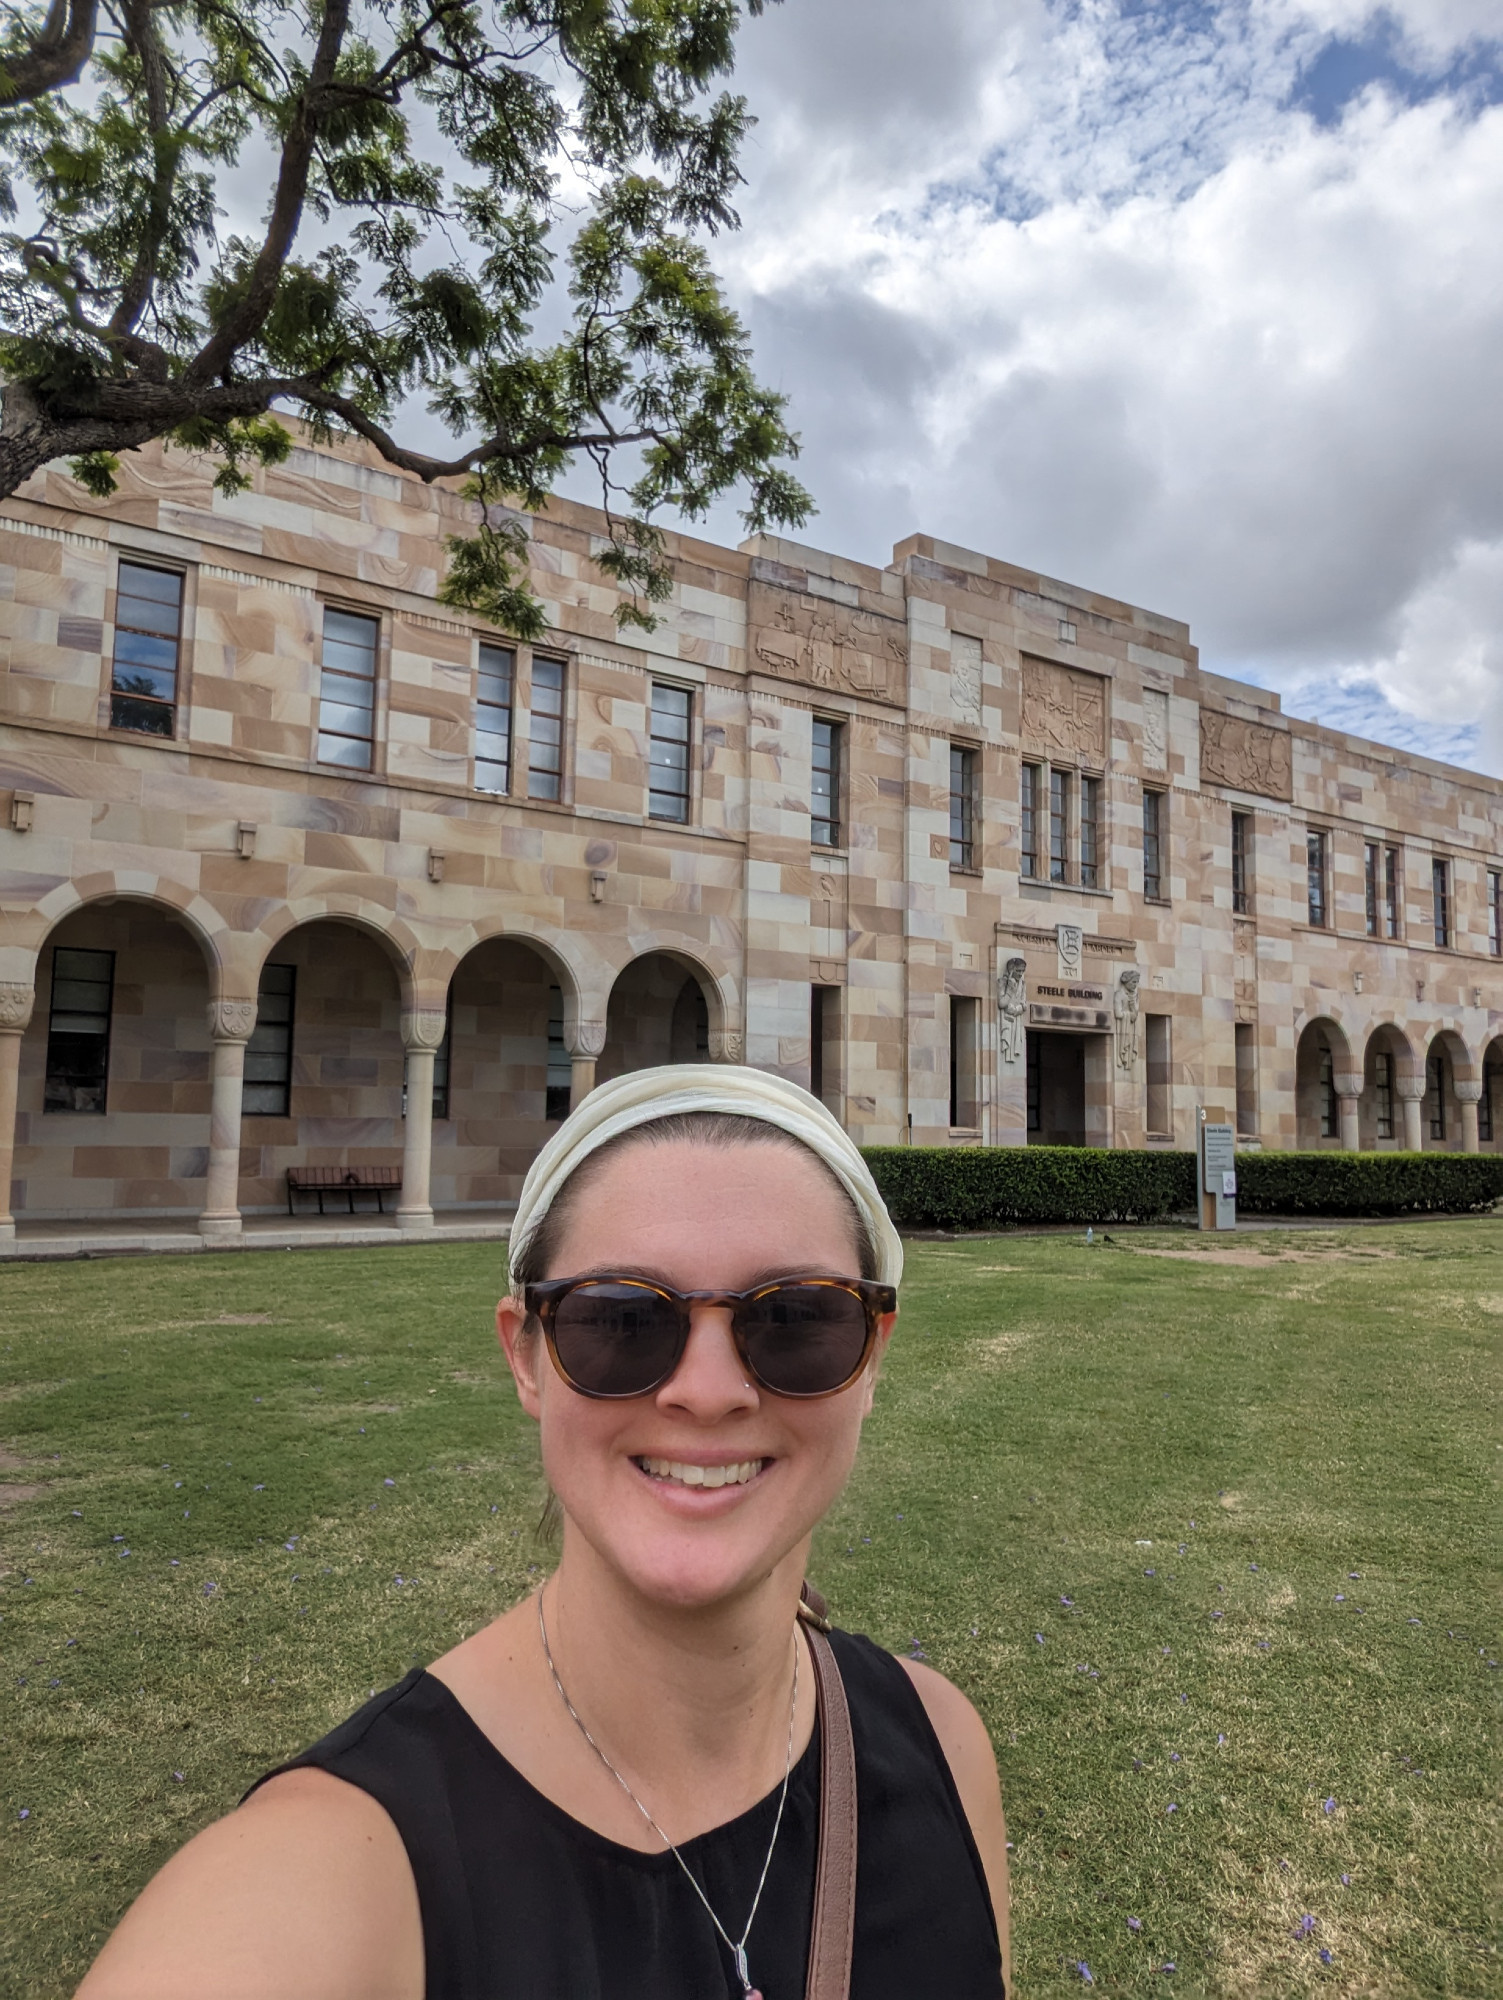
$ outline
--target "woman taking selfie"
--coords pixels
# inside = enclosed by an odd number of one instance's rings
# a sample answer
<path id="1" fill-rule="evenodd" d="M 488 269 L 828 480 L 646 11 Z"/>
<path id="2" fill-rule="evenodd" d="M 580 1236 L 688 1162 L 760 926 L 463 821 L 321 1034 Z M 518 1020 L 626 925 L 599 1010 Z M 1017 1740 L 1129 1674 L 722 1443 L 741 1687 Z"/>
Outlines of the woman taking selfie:
<path id="1" fill-rule="evenodd" d="M 511 1292 L 497 1309 L 498 1330 L 524 1409 L 540 1426 L 544 1471 L 563 1517 L 562 1558 L 540 1591 L 367 1706 L 190 1843 L 146 1888 L 83 1983 L 82 2000 L 778 2000 L 1001 2000 L 1007 1930 L 1006 1840 L 992 1751 L 979 1716 L 941 1675 L 835 1631 L 801 1597 L 812 1534 L 847 1482 L 895 1314 L 903 1250 L 860 1154 L 831 1114 L 804 1090 L 756 1070 L 715 1065 L 635 1072 L 599 1088 L 565 1122 L 528 1173 L 512 1233 Z"/>

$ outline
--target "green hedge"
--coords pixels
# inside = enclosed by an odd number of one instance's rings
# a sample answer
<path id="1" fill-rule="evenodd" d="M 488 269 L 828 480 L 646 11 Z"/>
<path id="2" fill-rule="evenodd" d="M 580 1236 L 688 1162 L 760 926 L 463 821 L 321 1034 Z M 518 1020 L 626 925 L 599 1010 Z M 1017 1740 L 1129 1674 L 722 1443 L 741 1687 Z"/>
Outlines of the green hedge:
<path id="1" fill-rule="evenodd" d="M 1154 1221 L 1195 1208 L 1195 1156 L 1189 1152 L 1041 1147 L 1003 1148 L 867 1148 L 864 1155 L 899 1228 L 976 1230 L 1023 1223 L 1111 1223 Z M 1368 1216 L 1487 1210 L 1503 1195 L 1503 1156 L 1440 1154 L 1318 1152 L 1243 1152 L 1237 1156 L 1240 1214 Z"/>
<path id="2" fill-rule="evenodd" d="M 1320 1152 L 1243 1152 L 1237 1159 L 1239 1212 L 1287 1215 L 1378 1216 L 1431 1211 L 1452 1213 L 1486 1211 L 1503 1195 L 1503 1154 Z"/>

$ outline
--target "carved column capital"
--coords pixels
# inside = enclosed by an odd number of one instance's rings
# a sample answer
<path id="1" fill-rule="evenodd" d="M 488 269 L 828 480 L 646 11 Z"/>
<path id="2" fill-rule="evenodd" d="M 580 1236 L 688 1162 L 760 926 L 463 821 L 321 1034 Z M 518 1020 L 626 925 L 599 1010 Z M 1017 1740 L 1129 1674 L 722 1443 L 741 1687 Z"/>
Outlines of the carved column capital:
<path id="1" fill-rule="evenodd" d="M 709 1049 L 712 1062 L 738 1064 L 743 1061 L 743 1035 L 738 1031 L 712 1027 L 709 1031 Z"/>
<path id="2" fill-rule="evenodd" d="M 1334 1073 L 1333 1078 L 1333 1088 L 1338 1098 L 1347 1099 L 1359 1099 L 1362 1093 L 1363 1080 L 1360 1074 L 1352 1073 Z"/>
<path id="3" fill-rule="evenodd" d="M 0 1032 L 22 1033 L 31 1019 L 36 991 L 31 985 L 16 981 L 0 981 Z"/>
<path id="4" fill-rule="evenodd" d="M 447 1015 L 442 1009 L 418 1009 L 402 1012 L 400 1020 L 400 1032 L 404 1050 L 438 1050 L 443 1041 L 447 1025 Z"/>
<path id="5" fill-rule="evenodd" d="M 1454 1095 L 1459 1104 L 1479 1103 L 1482 1096 L 1482 1084 L 1480 1080 L 1467 1081 L 1456 1078 L 1453 1082 Z"/>
<path id="6" fill-rule="evenodd" d="M 207 1022 L 210 1035 L 216 1041 L 247 1041 L 255 1029 L 257 1017 L 257 1002 L 253 999 L 220 998 L 209 1001 L 207 1008 Z"/>
<path id="7" fill-rule="evenodd" d="M 606 1035 L 606 1022 L 596 1019 L 579 1019 L 571 1029 L 566 1023 L 563 1034 L 566 1051 L 572 1059 L 576 1057 L 595 1059 L 603 1052 Z"/>
<path id="8" fill-rule="evenodd" d="M 1426 1080 L 1423 1075 L 1417 1076 L 1409 1076 L 1399 1075 L 1394 1078 L 1394 1088 L 1401 1101 L 1421 1102 L 1426 1094 Z"/>

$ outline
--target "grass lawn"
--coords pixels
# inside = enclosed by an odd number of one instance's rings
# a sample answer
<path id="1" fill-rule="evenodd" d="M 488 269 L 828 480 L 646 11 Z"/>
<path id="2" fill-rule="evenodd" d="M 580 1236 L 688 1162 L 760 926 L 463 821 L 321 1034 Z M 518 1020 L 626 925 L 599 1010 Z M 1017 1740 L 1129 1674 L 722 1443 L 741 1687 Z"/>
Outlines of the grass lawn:
<path id="1" fill-rule="evenodd" d="M 1163 1231 L 914 1244 L 902 1322 L 854 1484 L 822 1535 L 813 1570 L 842 1623 L 929 1658 L 973 1696 L 994 1733 L 1013 1841 L 1016 1974 L 1020 1998 L 1084 1988 L 1118 1994 L 1483 1996 L 1501 1991 L 1488 1904 L 1498 1669 L 1494 1407 L 1503 1305 L 1503 1222 L 1478 1220 L 1205 1239 Z M 541 1490 L 532 1431 L 517 1410 L 489 1328 L 501 1261 L 490 1245 L 105 1261 L 0 1270 L 0 1655 L 0 1992 L 33 2000 L 68 1991 L 131 1896 L 170 1852 L 266 1769 L 527 1589 L 548 1559 L 533 1537 Z"/>

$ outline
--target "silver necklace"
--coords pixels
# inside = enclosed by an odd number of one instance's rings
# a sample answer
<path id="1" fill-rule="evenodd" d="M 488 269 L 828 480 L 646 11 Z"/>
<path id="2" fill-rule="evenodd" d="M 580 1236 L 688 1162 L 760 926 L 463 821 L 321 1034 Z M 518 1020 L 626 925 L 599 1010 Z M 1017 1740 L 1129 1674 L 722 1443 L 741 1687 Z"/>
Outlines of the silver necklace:
<path id="1" fill-rule="evenodd" d="M 540 1588 L 537 1598 L 539 1631 L 544 1654 L 554 1684 L 566 1710 L 593 1751 L 676 1861 L 705 1909 L 721 1939 L 732 1954 L 743 1989 L 743 2000 L 763 2000 L 759 1991 L 752 1986 L 747 1961 L 746 1947 L 756 1916 L 780 1830 L 793 1762 L 793 1747 L 800 1665 L 797 1641 L 794 1646 L 795 1660 L 785 1769 L 773 1831 L 746 1924 L 739 1942 L 731 1939 L 700 1884 L 675 1846 L 590 1732 L 568 1696 L 553 1659 L 543 1611 L 543 1593 Z"/>

